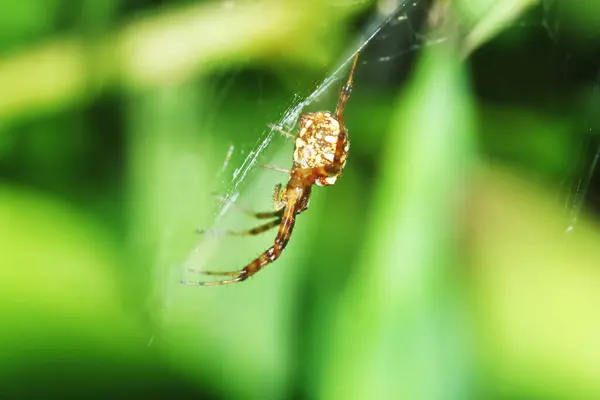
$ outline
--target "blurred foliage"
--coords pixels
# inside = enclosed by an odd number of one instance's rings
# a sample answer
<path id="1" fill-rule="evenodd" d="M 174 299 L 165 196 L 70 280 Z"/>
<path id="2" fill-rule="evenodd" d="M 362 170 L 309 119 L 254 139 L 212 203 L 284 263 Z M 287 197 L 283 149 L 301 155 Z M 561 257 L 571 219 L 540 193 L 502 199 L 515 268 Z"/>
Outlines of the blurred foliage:
<path id="1" fill-rule="evenodd" d="M 2 251 L 0 274 L 0 397 L 129 398 L 138 395 L 157 398 L 318 398 L 331 399 L 600 398 L 600 326 L 595 314 L 600 304 L 597 212 L 600 200 L 593 168 L 599 142 L 600 67 L 596 2 L 510 0 L 385 2 L 327 1 L 98 1 L 31 0 L 0 5 L 0 244 Z M 239 229 L 256 223 L 234 207 L 222 211 L 213 193 L 231 193 L 231 182 L 257 144 L 269 143 L 235 192 L 237 204 L 257 210 L 270 209 L 272 188 L 286 177 L 257 167 L 261 163 L 289 166 L 292 145 L 281 136 L 263 143 L 265 128 L 313 90 L 357 44 L 371 20 L 390 6 L 406 6 L 363 51 L 345 117 L 352 141 L 351 157 L 341 180 L 326 190 L 314 188 L 310 209 L 299 217 L 294 236 L 281 259 L 244 284 L 207 288 L 180 286 L 186 268 L 231 270 L 243 266 L 272 242 L 273 233 L 249 238 L 194 235 L 196 228 Z M 333 109 L 345 70 L 340 70 L 332 87 L 307 108 Z M 410 38 L 395 34 L 396 26 L 409 27 Z M 583 215 L 573 218 L 582 199 L 587 201 Z"/>

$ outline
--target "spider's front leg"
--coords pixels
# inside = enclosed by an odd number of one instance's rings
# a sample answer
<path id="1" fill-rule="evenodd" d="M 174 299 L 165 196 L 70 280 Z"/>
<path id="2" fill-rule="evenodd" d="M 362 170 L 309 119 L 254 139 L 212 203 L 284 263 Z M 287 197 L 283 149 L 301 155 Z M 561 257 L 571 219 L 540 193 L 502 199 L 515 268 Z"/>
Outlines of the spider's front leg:
<path id="1" fill-rule="evenodd" d="M 266 219 L 279 217 L 281 214 L 277 208 L 275 211 L 265 212 L 257 212 L 235 202 L 230 204 L 234 208 L 244 213 L 249 216 L 253 217 L 257 219 Z M 218 200 L 223 203 L 224 203 L 228 200 L 223 196 L 217 193 L 213 193 L 213 196 Z M 204 233 L 207 231 L 198 229 L 199 232 Z"/>
<path id="2" fill-rule="evenodd" d="M 281 210 L 285 207 L 286 203 L 285 196 L 285 191 L 282 190 L 282 184 L 277 184 L 274 189 L 273 198 L 273 206 L 275 210 Z"/>
<path id="3" fill-rule="evenodd" d="M 296 139 L 296 135 L 282 129 L 282 127 L 273 124 L 269 124 L 268 126 L 269 128 L 278 132 L 284 136 L 290 139 L 294 140 Z"/>

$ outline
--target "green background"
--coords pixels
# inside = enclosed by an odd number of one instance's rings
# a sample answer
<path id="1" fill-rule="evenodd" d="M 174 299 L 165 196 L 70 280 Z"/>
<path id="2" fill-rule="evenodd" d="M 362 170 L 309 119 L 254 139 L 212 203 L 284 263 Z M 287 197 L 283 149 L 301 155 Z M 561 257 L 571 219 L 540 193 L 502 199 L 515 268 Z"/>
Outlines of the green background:
<path id="1" fill-rule="evenodd" d="M 234 197 L 238 205 L 258 211 L 270 210 L 274 184 L 285 183 L 285 174 L 259 168 L 260 163 L 289 167 L 294 144 L 275 134 L 242 180 L 238 170 L 266 136 L 267 127 L 314 90 L 357 46 L 369 23 L 386 2 L 209 1 L 26 0 L 0 6 L 0 398 L 129 398 L 286 399 L 290 398 L 361 399 L 600 398 L 598 227 L 595 218 L 597 183 L 585 184 L 597 143 L 600 10 L 593 0 L 573 4 L 522 0 L 414 2 L 363 49 L 345 119 L 352 144 L 348 164 L 334 187 L 314 188 L 309 210 L 299 216 L 292 240 L 281 258 L 244 284 L 217 287 L 185 287 L 178 280 L 198 278 L 184 269 L 231 270 L 241 268 L 271 244 L 275 231 L 257 237 L 197 236 L 195 229 L 244 229 L 257 223 L 234 207 L 223 209 L 214 192 Z M 326 92 L 303 111 L 333 109 L 348 69 L 342 69 Z M 572 217 L 583 199 L 586 205 L 576 220 Z"/>

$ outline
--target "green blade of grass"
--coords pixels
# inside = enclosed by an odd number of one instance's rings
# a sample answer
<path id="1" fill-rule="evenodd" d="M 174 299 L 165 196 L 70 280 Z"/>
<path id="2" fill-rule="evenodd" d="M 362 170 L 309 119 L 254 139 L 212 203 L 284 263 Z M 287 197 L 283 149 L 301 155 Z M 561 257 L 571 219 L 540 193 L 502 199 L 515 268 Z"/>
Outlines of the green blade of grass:
<path id="1" fill-rule="evenodd" d="M 415 399 L 464 398 L 463 388 L 464 376 L 468 371 L 461 341 L 465 338 L 458 329 L 462 322 L 461 305 L 456 283 L 457 251 L 457 207 L 464 190 L 467 170 L 473 157 L 473 131 L 467 84 L 456 54 L 449 47 L 432 49 L 424 55 L 411 85 L 398 104 L 386 151 L 381 161 L 382 172 L 375 196 L 375 209 L 362 259 L 340 304 L 339 317 L 332 332 L 329 354 L 325 355 L 326 364 L 321 398 L 334 399 L 395 398 Z"/>

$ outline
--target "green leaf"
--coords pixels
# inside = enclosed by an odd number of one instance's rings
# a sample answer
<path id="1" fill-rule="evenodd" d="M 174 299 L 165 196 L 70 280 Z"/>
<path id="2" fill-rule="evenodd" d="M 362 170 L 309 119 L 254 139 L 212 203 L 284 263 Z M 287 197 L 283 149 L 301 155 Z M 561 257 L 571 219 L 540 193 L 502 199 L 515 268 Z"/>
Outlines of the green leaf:
<path id="1" fill-rule="evenodd" d="M 456 282 L 458 256 L 456 248 L 459 210 L 473 156 L 473 120 L 468 88 L 458 56 L 450 45 L 427 51 L 421 60 L 415 77 L 397 105 L 386 151 L 381 161 L 382 174 L 377 185 L 373 219 L 368 229 L 370 233 L 364 247 L 364 255 L 340 304 L 339 315 L 333 328 L 321 397 L 328 399 L 397 398 L 417 399 L 464 398 L 464 380 L 468 372 L 468 363 L 462 343 L 464 336 L 460 333 L 463 310 Z"/>

